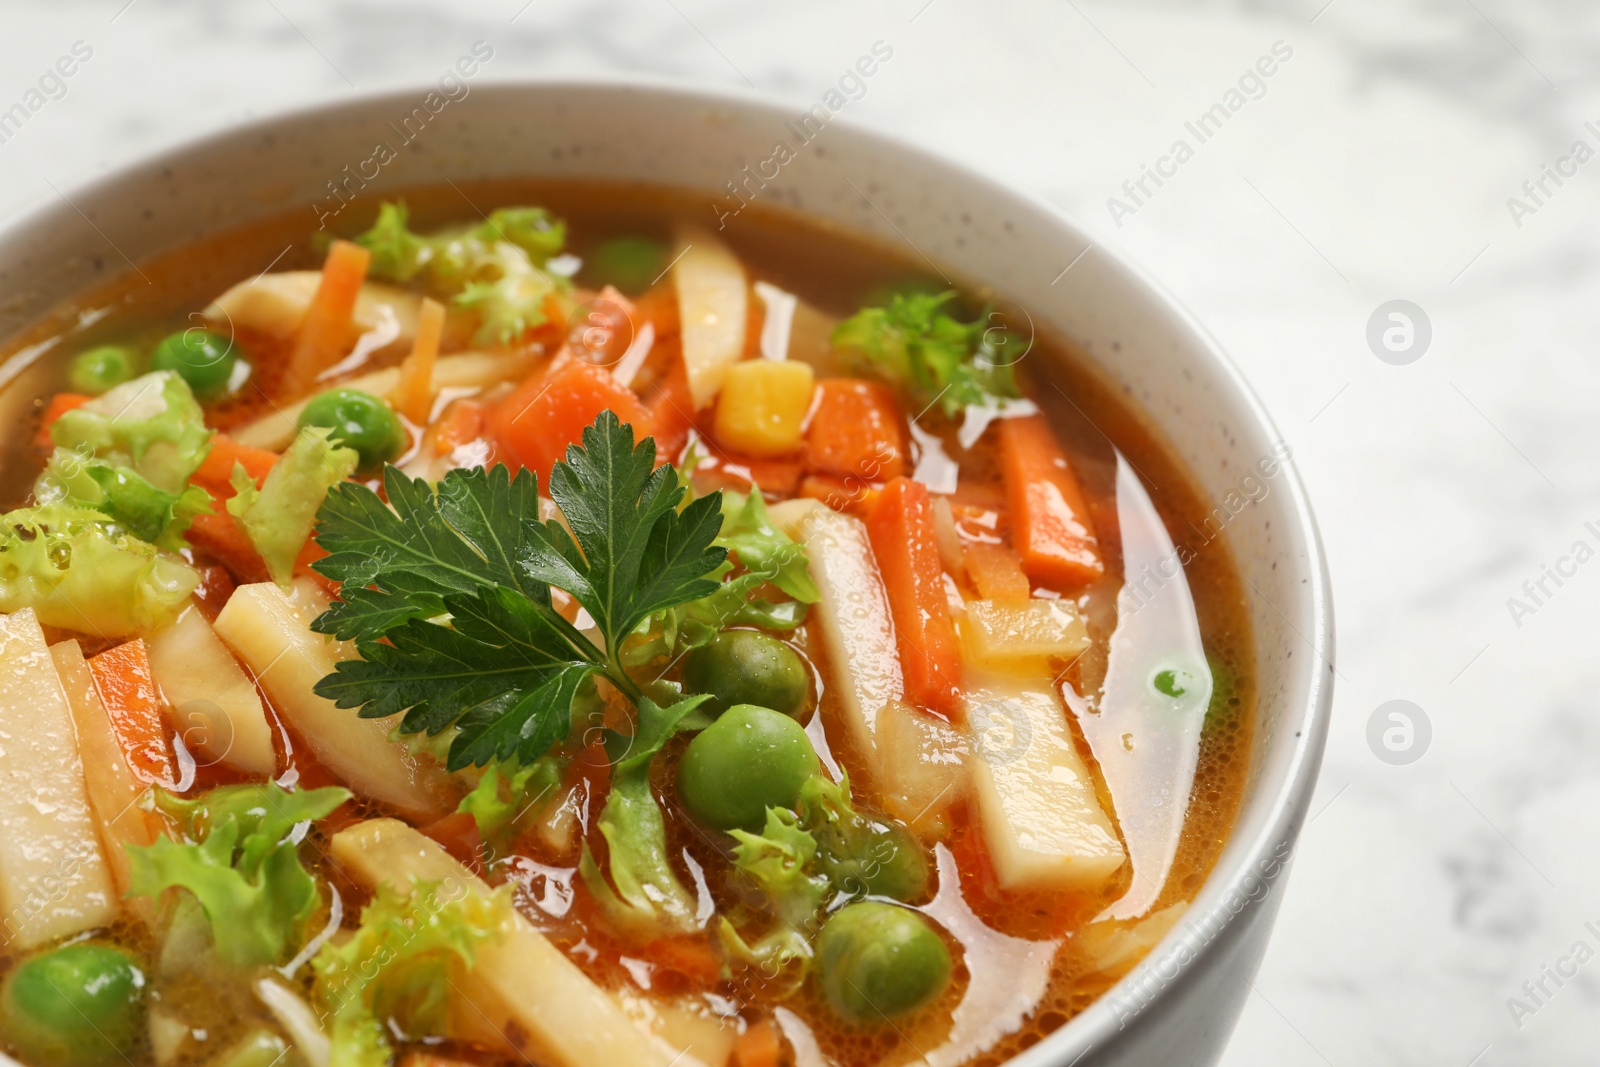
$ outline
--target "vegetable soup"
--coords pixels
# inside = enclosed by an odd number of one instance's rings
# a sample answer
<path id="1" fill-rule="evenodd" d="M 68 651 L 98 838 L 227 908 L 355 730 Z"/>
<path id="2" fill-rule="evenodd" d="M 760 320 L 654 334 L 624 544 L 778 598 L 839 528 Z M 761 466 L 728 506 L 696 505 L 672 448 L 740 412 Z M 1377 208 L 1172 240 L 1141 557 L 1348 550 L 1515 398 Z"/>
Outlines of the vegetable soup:
<path id="1" fill-rule="evenodd" d="M 1255 709 L 1245 597 L 1212 511 L 1123 396 L 1065 344 L 981 285 L 962 288 L 917 256 L 859 241 L 776 209 L 751 209 L 722 232 L 706 226 L 704 204 L 678 192 L 592 183 L 508 182 L 451 186 L 350 205 L 336 235 L 311 232 L 302 215 L 251 225 L 140 265 L 12 342 L 1 401 L 14 425 L 0 470 L 0 747 L 0 1042 L 29 1067 L 450 1067 L 454 1064 L 647 1065 L 1002 1063 L 1085 1009 L 1177 925 L 1220 852 L 1243 792 Z"/>

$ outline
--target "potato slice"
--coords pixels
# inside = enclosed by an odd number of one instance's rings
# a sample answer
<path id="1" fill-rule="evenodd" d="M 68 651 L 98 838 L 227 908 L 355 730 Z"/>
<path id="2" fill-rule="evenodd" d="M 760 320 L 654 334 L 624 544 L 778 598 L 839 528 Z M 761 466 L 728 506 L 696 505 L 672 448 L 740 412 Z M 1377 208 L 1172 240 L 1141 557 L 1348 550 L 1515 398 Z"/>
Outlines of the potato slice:
<path id="1" fill-rule="evenodd" d="M 454 809 L 455 792 L 443 767 L 429 757 L 408 752 L 404 746 L 388 739 L 393 724 L 383 719 L 360 719 L 356 709 L 342 709 L 312 691 L 314 685 L 354 651 L 310 630 L 309 623 L 328 601 L 310 582 L 297 583 L 292 596 L 270 582 L 238 587 L 215 622 L 215 632 L 248 666 L 279 712 L 323 764 L 356 790 L 418 819 L 436 819 Z"/>
<path id="2" fill-rule="evenodd" d="M 878 712 L 874 740 L 881 772 L 879 788 L 886 810 L 921 835 L 941 830 L 945 811 L 967 794 L 971 780 L 967 760 L 970 747 L 963 733 L 943 720 L 898 701 L 891 701 Z"/>
<path id="3" fill-rule="evenodd" d="M 1034 676 L 1047 675 L 1046 664 L 1049 659 L 1069 660 L 1080 654 L 1090 643 L 1086 627 L 1075 605 L 1065 600 L 1034 599 L 1018 604 L 981 600 L 967 601 L 961 624 L 962 636 L 970 661 L 982 668 L 1028 674 Z"/>
<path id="4" fill-rule="evenodd" d="M 831 690 L 839 699 L 833 704 L 849 737 L 868 767 L 876 785 L 883 784 L 883 770 L 874 737 L 880 710 L 903 696 L 903 677 L 886 593 L 863 522 L 823 507 L 805 510 L 795 534 L 807 549 L 811 574 L 822 596 L 814 609 L 828 654 Z"/>
<path id="5" fill-rule="evenodd" d="M 741 262 L 725 244 L 703 229 L 685 228 L 679 235 L 679 252 L 672 269 L 679 307 L 682 355 L 695 410 L 705 409 L 716 398 L 729 368 L 742 358 L 745 349 L 748 308 L 748 284 Z"/>
<path id="6" fill-rule="evenodd" d="M 474 965 L 464 976 L 455 1011 L 467 1024 L 490 1028 L 521 1057 L 571 1067 L 667 1067 L 674 1060 L 622 1011 L 621 1007 L 518 913 L 505 939 L 478 947 Z M 490 893 L 490 888 L 425 835 L 397 820 L 375 818 L 335 833 L 329 848 L 335 861 L 364 888 L 374 891 L 381 883 L 405 893 L 414 880 L 441 883 L 441 893 Z"/>
<path id="7" fill-rule="evenodd" d="M 5 916 L 3 942 L 14 948 L 28 948 L 110 923 L 117 913 L 112 878 L 103 854 L 98 827 L 91 812 L 70 707 L 34 611 L 28 608 L 0 618 L 0 906 Z"/>
<path id="8" fill-rule="evenodd" d="M 1060 698 L 1049 688 L 1048 678 L 1023 680 L 976 675 L 966 701 L 972 752 L 973 791 L 985 840 L 1000 886 L 1009 889 L 1041 888 L 1091 891 L 1122 867 L 1126 856 L 1113 824 L 1101 806 L 1091 776 L 1077 750 Z"/>
<path id="9" fill-rule="evenodd" d="M 79 755 L 84 768 L 88 799 L 100 833 L 106 857 L 118 894 L 125 895 L 129 886 L 129 865 L 124 845 L 149 846 L 159 832 L 157 817 L 140 809 L 137 802 L 147 787 L 135 777 L 124 756 L 77 640 L 65 640 L 49 647 L 73 718 Z M 129 902 L 135 906 L 151 903 L 142 898 Z"/>
<path id="10" fill-rule="evenodd" d="M 184 742 L 209 764 L 223 762 L 251 774 L 270 776 L 277 766 L 270 730 L 258 691 L 199 610 L 192 605 L 170 626 L 147 640 L 152 673 L 173 711 Z"/>

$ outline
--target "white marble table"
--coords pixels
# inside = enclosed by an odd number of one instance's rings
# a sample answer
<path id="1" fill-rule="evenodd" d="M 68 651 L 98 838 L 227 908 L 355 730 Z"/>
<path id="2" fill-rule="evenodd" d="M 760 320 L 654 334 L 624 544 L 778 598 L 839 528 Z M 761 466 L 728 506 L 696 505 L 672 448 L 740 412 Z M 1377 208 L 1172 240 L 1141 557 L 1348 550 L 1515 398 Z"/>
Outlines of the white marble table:
<path id="1" fill-rule="evenodd" d="M 1220 338 L 1266 398 L 1310 483 L 1331 557 L 1340 625 L 1339 694 L 1324 773 L 1270 953 L 1225 1062 L 1243 1067 L 1592 1063 L 1600 961 L 1576 967 L 1575 944 L 1600 952 L 1600 854 L 1600 659 L 1593 650 L 1600 563 L 1564 561 L 1579 540 L 1600 549 L 1600 502 L 1584 495 L 1600 483 L 1600 433 L 1590 412 L 1600 394 L 1600 307 L 1584 287 L 1596 284 L 1600 162 L 1561 164 L 1577 140 L 1600 151 L 1600 6 L 1553 0 L 1217 0 L 978 5 L 940 0 L 761 8 L 728 0 L 402 2 L 105 0 L 43 5 L 11 0 L 0 9 L 0 111 L 11 105 L 80 40 L 93 54 L 0 150 L 0 214 L 24 208 L 139 153 L 245 117 L 364 89 L 432 79 L 479 37 L 496 47 L 487 76 L 635 70 L 814 99 L 878 38 L 896 53 L 852 111 L 1040 194 L 1150 267 Z M 1382 363 L 1364 341 L 1368 316 L 1396 297 L 1420 304 L 1433 324 L 1431 348 L 1410 366 Z M 1419 704 L 1434 727 L 1430 751 L 1407 767 L 1381 762 L 1366 742 L 1369 715 L 1396 697 Z M 1186 129 L 1275 45 L 1292 53 L 1203 145 Z M 1135 204 L 1121 186 L 1157 164 L 1173 175 Z M 1521 187 L 1548 165 L 1577 172 L 1533 199 Z M 1522 589 L 1550 566 L 1570 573 L 1534 602 Z M 1181 137 L 1196 150 L 1180 165 L 1160 160 Z"/>

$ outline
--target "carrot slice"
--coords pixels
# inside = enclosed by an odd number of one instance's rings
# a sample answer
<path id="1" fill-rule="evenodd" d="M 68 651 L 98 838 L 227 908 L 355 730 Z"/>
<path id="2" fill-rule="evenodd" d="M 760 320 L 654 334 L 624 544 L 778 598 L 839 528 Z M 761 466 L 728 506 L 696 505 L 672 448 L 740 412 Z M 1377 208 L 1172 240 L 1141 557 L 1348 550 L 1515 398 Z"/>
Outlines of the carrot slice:
<path id="1" fill-rule="evenodd" d="M 734 1067 L 779 1067 L 781 1060 L 781 1041 L 777 1028 L 771 1019 L 764 1019 L 750 1025 L 736 1040 L 733 1057 Z"/>
<path id="2" fill-rule="evenodd" d="M 969 576 L 983 599 L 1014 604 L 1027 602 L 1031 596 L 1031 586 L 1015 553 L 1005 546 L 981 542 L 966 544 L 963 553 L 963 561 Z"/>
<path id="3" fill-rule="evenodd" d="M 869 538 L 883 579 L 898 640 L 907 702 L 921 707 L 953 722 L 960 713 L 960 648 L 950 611 L 938 549 L 930 494 L 925 485 L 900 476 L 887 485 L 866 521 Z"/>
<path id="4" fill-rule="evenodd" d="M 100 653 L 87 661 L 95 687 L 110 719 L 113 731 L 131 772 L 141 781 L 174 790 L 180 778 L 168 731 L 160 693 L 153 679 L 146 645 L 142 639 L 134 639 Z"/>
<path id="5" fill-rule="evenodd" d="M 880 383 L 856 379 L 821 379 L 818 384 L 806 440 L 808 471 L 886 481 L 905 474 L 907 453 L 905 421 L 892 389 Z"/>
<path id="6" fill-rule="evenodd" d="M 835 511 L 846 512 L 863 518 L 870 514 L 882 491 L 882 487 L 856 476 L 841 477 L 829 474 L 810 474 L 805 477 L 799 486 L 798 495 L 819 500 Z"/>
<path id="7" fill-rule="evenodd" d="M 214 435 L 206 458 L 191 477 L 192 482 L 205 488 L 215 497 L 226 499 L 234 495 L 231 479 L 235 464 L 242 465 L 251 478 L 259 484 L 279 458 L 277 453 L 242 444 L 221 433 Z"/>
<path id="8" fill-rule="evenodd" d="M 457 400 L 448 407 L 434 426 L 434 448 L 437 456 L 446 456 L 458 448 L 482 437 L 486 431 L 488 410 L 485 405 L 469 400 Z"/>
<path id="9" fill-rule="evenodd" d="M 560 359 L 544 373 L 532 377 L 492 410 L 490 421 L 493 436 L 507 462 L 535 470 L 541 487 L 547 487 L 552 467 L 566 455 L 567 447 L 581 442 L 582 432 L 603 411 L 612 410 L 623 424 L 632 424 L 636 442 L 652 433 L 653 423 L 650 411 L 632 391 L 616 382 L 610 371 L 576 358 Z"/>
<path id="10" fill-rule="evenodd" d="M 672 461 L 682 454 L 690 432 L 694 427 L 694 410 L 686 373 L 680 359 L 675 358 L 671 367 L 663 378 L 649 402 L 657 447 L 658 461 Z"/>
<path id="11" fill-rule="evenodd" d="M 41 450 L 50 451 L 55 446 L 50 431 L 54 423 L 63 415 L 90 402 L 93 398 L 89 396 L 75 393 L 63 392 L 52 397 L 45 409 L 35 443 Z"/>
<path id="12" fill-rule="evenodd" d="M 415 340 L 411 351 L 401 365 L 400 381 L 395 398 L 398 412 L 418 425 L 427 423 L 434 397 L 433 373 L 439 350 L 445 318 L 445 308 L 443 304 L 425 297 L 421 303 Z"/>
<path id="13" fill-rule="evenodd" d="M 318 375 L 344 355 L 352 342 L 354 310 L 371 260 L 371 252 L 353 242 L 336 240 L 330 248 L 322 270 L 318 287 L 299 327 L 285 370 L 283 390 L 290 397 L 302 395 L 312 387 Z"/>
<path id="14" fill-rule="evenodd" d="M 1092 582 L 1103 574 L 1104 568 L 1083 493 L 1064 453 L 1042 414 L 1000 421 L 999 428 L 1000 451 L 1012 527 L 1012 541 L 1025 572 L 1035 581 L 1062 588 L 1071 588 Z"/>

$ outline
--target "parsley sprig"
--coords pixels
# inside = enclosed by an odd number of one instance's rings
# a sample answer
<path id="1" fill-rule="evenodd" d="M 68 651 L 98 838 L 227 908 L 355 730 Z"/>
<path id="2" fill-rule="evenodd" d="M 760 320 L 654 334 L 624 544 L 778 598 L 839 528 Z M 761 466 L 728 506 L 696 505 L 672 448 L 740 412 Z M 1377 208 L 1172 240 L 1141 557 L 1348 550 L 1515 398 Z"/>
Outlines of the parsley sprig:
<path id="1" fill-rule="evenodd" d="M 671 466 L 656 467 L 654 440 L 635 442 L 632 429 L 604 411 L 552 472 L 549 490 L 562 518 L 539 519 L 537 478 L 526 469 L 513 476 L 503 467 L 451 471 L 436 487 L 388 466 L 383 477 L 388 503 L 366 486 L 347 481 L 331 491 L 319 515 L 317 542 L 330 554 L 313 566 L 342 585 L 341 599 L 315 621 L 312 628 L 355 643 L 362 658 L 344 661 L 314 686 L 316 693 L 372 719 L 402 714 L 400 733 L 436 735 L 452 726 L 459 729 L 447 756 L 450 769 L 514 758 L 526 766 L 569 733 L 573 702 L 590 679 L 601 675 L 639 707 L 645 696 L 620 662 L 622 640 L 650 615 L 715 593 L 726 550 L 713 544 L 722 523 L 720 493 L 701 497 L 680 508 L 685 491 Z M 567 591 L 594 618 L 598 642 L 569 622 L 552 606 L 551 587 Z"/>

